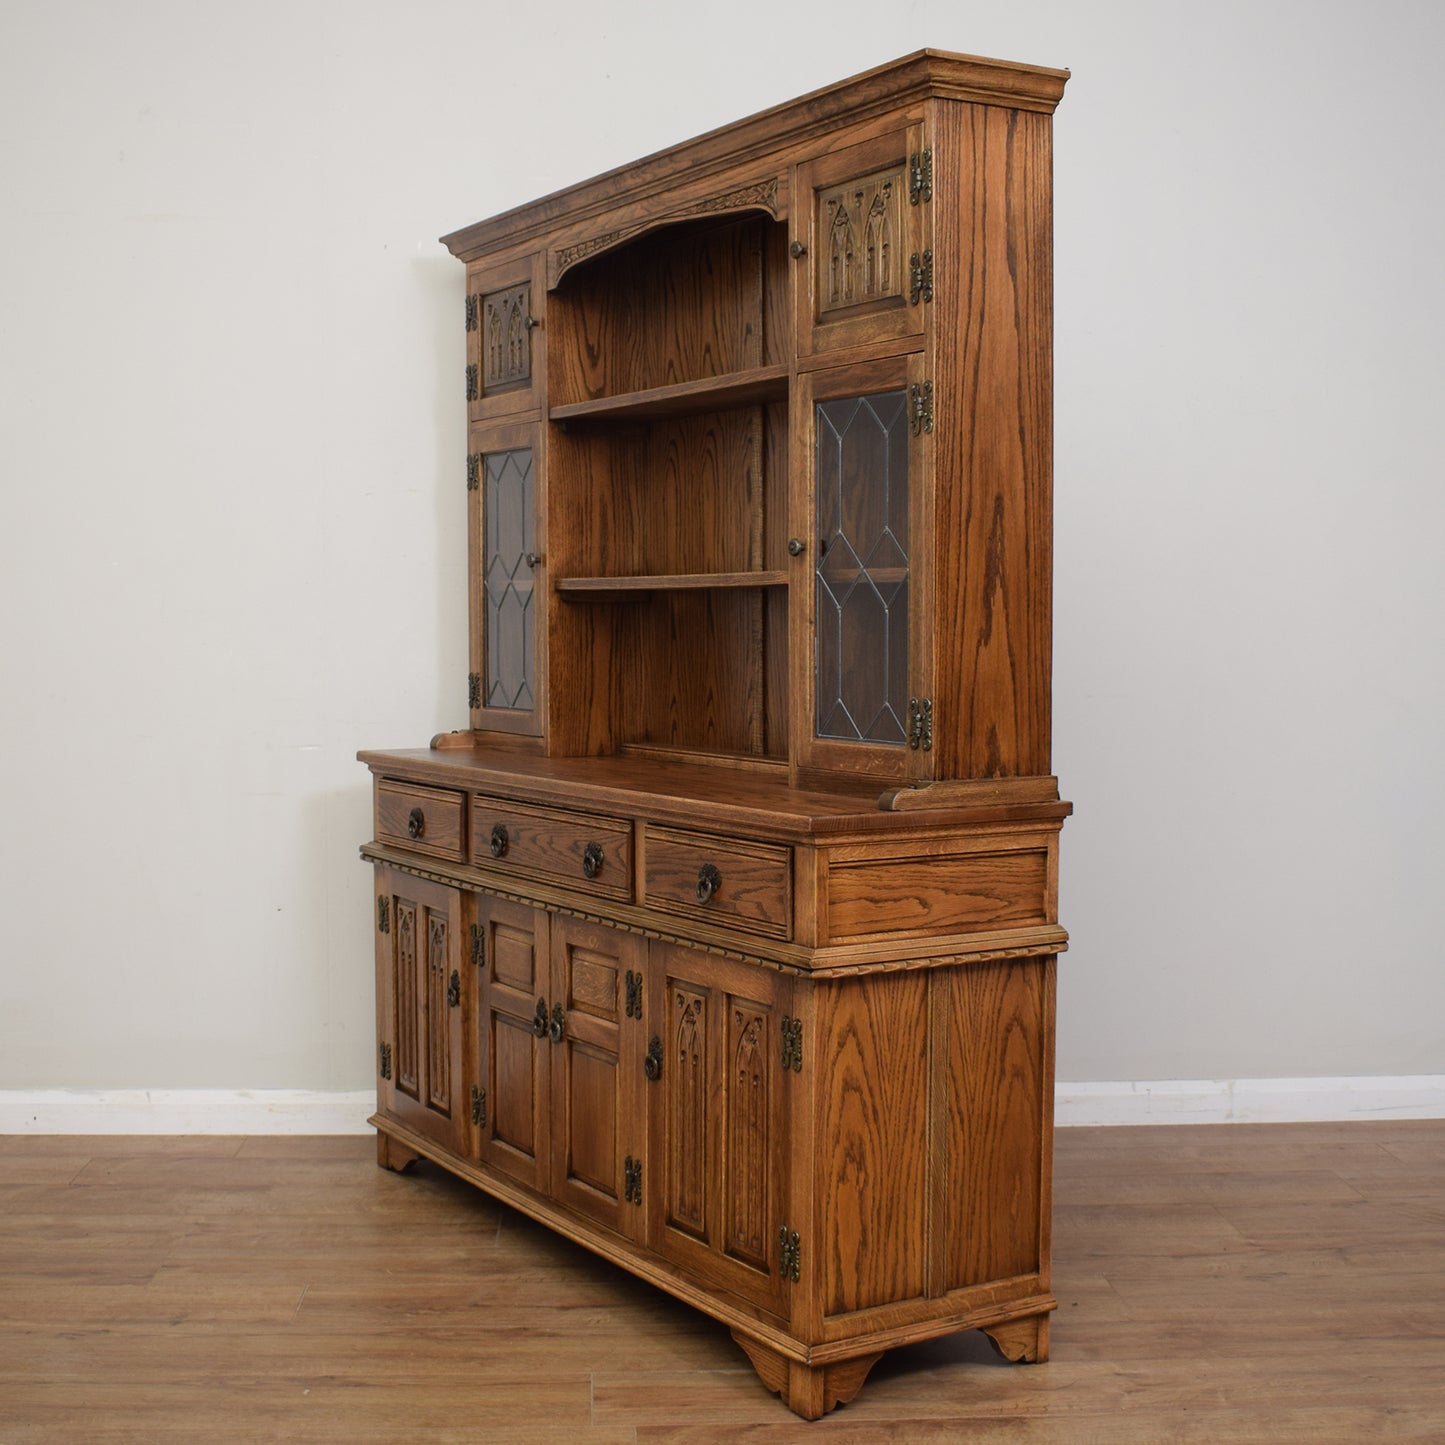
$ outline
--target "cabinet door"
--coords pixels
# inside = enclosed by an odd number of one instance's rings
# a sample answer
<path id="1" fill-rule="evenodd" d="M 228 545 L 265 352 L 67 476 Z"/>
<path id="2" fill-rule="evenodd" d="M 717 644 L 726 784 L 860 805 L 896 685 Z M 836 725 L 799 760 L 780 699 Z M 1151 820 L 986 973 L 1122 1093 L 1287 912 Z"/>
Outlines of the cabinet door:
<path id="1" fill-rule="evenodd" d="M 792 1067 L 784 1062 L 784 1023 L 791 993 L 789 982 L 777 972 L 655 942 L 650 948 L 647 1030 L 659 1038 L 661 1067 L 651 1106 L 652 1140 L 648 1195 L 650 1246 L 709 1285 L 727 1289 L 779 1314 L 786 1313 L 776 1237 L 783 1219 L 787 1153 L 785 1095 Z"/>
<path id="2" fill-rule="evenodd" d="M 791 588 L 793 692 L 802 702 L 795 715 L 794 753 L 803 766 L 901 779 L 932 777 L 932 655 L 929 631 L 932 534 L 932 461 L 922 354 L 801 375 L 795 395 L 794 429 L 804 453 L 794 471 L 793 515 L 803 521 L 800 562 L 811 570 Z"/>
<path id="3" fill-rule="evenodd" d="M 464 1148 L 467 1125 L 463 1071 L 463 1021 L 460 947 L 461 895 L 454 890 L 384 868 L 377 868 L 377 990 L 380 1067 L 379 1107 L 454 1152 Z"/>
<path id="4" fill-rule="evenodd" d="M 543 383 L 546 374 L 544 309 L 546 298 L 539 253 L 499 268 L 472 268 L 468 271 L 466 309 L 467 345 L 467 394 L 469 421 L 476 422 L 536 409 L 542 405 Z"/>
<path id="5" fill-rule="evenodd" d="M 579 920 L 556 916 L 551 924 L 553 998 L 549 1024 L 552 1108 L 551 1191 L 557 1201 L 618 1232 L 638 1237 L 642 1234 L 641 1188 L 634 1186 L 634 1169 L 641 1169 L 646 1144 L 641 1047 L 638 1038 L 639 1022 L 627 1014 L 628 974 L 640 975 L 647 946 L 641 938 Z"/>
<path id="6" fill-rule="evenodd" d="M 539 734 L 545 714 L 545 617 L 541 617 L 545 595 L 545 552 L 540 519 L 545 515 L 542 478 L 544 473 L 542 428 L 534 424 L 516 424 L 473 430 L 468 462 L 471 602 L 471 724 L 478 729 L 527 734 Z"/>
<path id="7" fill-rule="evenodd" d="M 931 190 L 920 167 L 924 151 L 922 125 L 895 124 L 882 134 L 815 159 L 798 168 L 796 242 L 805 246 L 806 265 L 797 290 L 797 333 L 800 358 L 854 346 L 922 337 L 930 287 L 914 284 L 915 271 L 930 252 L 929 225 Z"/>

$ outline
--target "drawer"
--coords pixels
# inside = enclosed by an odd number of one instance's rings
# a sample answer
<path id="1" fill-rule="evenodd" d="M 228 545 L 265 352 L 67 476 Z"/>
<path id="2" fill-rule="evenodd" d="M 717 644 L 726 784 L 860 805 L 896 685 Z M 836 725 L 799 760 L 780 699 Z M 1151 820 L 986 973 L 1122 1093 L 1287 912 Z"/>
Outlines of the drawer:
<path id="1" fill-rule="evenodd" d="M 473 863 L 623 901 L 632 899 L 632 825 L 627 820 L 531 805 L 482 795 L 472 796 L 471 855 Z"/>
<path id="2" fill-rule="evenodd" d="M 459 861 L 463 858 L 464 829 L 463 825 L 464 793 L 381 778 L 377 784 L 375 794 L 375 827 L 378 841 L 397 845 L 419 853 Z"/>
<path id="3" fill-rule="evenodd" d="M 645 904 L 661 911 L 699 921 L 711 921 L 781 939 L 792 937 L 791 850 L 759 842 L 651 827 L 646 834 L 645 871 Z"/>

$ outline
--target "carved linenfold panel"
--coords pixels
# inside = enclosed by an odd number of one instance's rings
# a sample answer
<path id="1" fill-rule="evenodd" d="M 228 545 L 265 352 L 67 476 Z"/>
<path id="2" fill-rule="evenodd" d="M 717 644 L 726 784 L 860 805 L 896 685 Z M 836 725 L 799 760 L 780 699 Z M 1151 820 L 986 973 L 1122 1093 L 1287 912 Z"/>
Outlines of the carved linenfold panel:
<path id="1" fill-rule="evenodd" d="M 770 1084 L 765 1015 L 743 1006 L 734 1005 L 730 1011 L 728 1128 L 727 1151 L 728 1176 L 725 1191 L 728 1212 L 726 1246 L 728 1253 L 760 1268 L 767 1269 L 766 1240 L 768 1225 L 769 1121 Z"/>
<path id="2" fill-rule="evenodd" d="M 427 1102 L 431 1108 L 449 1114 L 451 1102 L 451 1056 L 449 1044 L 450 1018 L 447 920 L 443 914 L 432 912 L 428 916 L 427 941 L 427 1004 L 426 1027 L 427 1069 Z"/>
<path id="3" fill-rule="evenodd" d="M 531 332 L 527 323 L 530 315 L 530 281 L 516 286 L 482 295 L 483 391 L 488 392 L 529 380 L 531 375 Z"/>
<path id="4" fill-rule="evenodd" d="M 669 1224 L 705 1239 L 707 1226 L 706 1195 L 707 1126 L 708 1110 L 706 1070 L 706 997 L 674 986 L 671 991 L 673 1042 L 666 1072 L 670 1147 L 668 1190 Z"/>
<path id="5" fill-rule="evenodd" d="M 903 198 L 907 192 L 902 167 L 895 167 L 817 192 L 818 308 L 820 315 L 869 302 L 904 296 L 908 258 L 903 253 Z"/>
<path id="6" fill-rule="evenodd" d="M 394 1063 L 397 1089 L 419 1100 L 419 1062 L 417 1050 L 417 1005 L 419 992 L 416 915 L 416 904 L 399 898 L 395 902 L 395 967 L 394 971 L 396 1035 Z"/>

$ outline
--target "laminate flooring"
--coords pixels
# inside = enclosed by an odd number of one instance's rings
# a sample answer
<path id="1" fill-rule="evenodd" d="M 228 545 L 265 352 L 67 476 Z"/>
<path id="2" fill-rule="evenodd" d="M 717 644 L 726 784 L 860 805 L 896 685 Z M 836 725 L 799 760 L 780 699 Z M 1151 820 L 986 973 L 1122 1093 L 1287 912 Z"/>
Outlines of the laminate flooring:
<path id="1" fill-rule="evenodd" d="M 377 1169 L 371 1138 L 0 1137 L 0 1442 L 319 1441 L 616 1442 L 1036 1442 L 1445 1441 L 1445 1121 L 1066 1129 L 1056 1134 L 1052 1362 L 1010 1366 L 975 1332 L 887 1354 L 852 1403 L 808 1426 L 765 1391 L 725 1329 L 424 1163 L 402 1176 Z"/>

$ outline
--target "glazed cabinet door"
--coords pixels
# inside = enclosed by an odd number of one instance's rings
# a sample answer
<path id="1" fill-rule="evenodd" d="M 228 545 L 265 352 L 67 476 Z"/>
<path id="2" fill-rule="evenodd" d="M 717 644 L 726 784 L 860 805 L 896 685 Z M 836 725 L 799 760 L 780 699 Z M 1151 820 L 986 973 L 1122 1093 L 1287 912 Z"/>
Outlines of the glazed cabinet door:
<path id="1" fill-rule="evenodd" d="M 901 780 L 932 777 L 932 658 L 929 603 L 932 541 L 932 461 L 923 358 L 921 354 L 805 374 L 796 388 L 793 421 L 801 452 L 794 470 L 793 514 L 799 530 L 795 566 L 808 568 L 791 587 L 793 680 L 796 699 L 794 753 L 802 767 L 874 774 Z"/>
<path id="2" fill-rule="evenodd" d="M 549 917 L 544 911 L 484 894 L 477 896 L 473 951 L 477 982 L 478 1057 L 479 1093 L 472 1111 L 478 1127 L 479 1159 L 533 1189 L 546 1190 L 548 1179 L 550 1053 L 547 1029 L 550 990 Z"/>
<path id="3" fill-rule="evenodd" d="M 650 1247 L 710 1286 L 726 1289 L 778 1314 L 786 1314 L 777 1238 L 783 1220 L 788 1159 L 786 1102 L 792 1077 L 793 1021 L 787 1016 L 792 987 L 780 973 L 656 942 L 650 948 L 646 1025 L 652 1059 L 650 1180 L 647 1187 Z"/>
<path id="4" fill-rule="evenodd" d="M 541 616 L 545 591 L 545 552 L 542 519 L 545 515 L 543 430 L 535 423 L 473 428 L 468 463 L 471 602 L 471 669 L 469 679 L 471 724 L 474 729 L 524 734 L 540 734 L 545 713 L 545 618 Z"/>
<path id="5" fill-rule="evenodd" d="M 454 1152 L 464 1150 L 468 1129 L 463 1072 L 463 1020 L 460 934 L 462 903 L 460 892 L 379 866 L 376 870 L 376 947 L 379 1050 L 378 1107 Z"/>
<path id="6" fill-rule="evenodd" d="M 552 1132 L 550 1193 L 558 1202 L 619 1233 L 641 1237 L 640 1176 L 646 1141 L 643 1111 L 640 1023 L 628 1013 L 630 976 L 640 975 L 647 948 L 643 939 L 582 920 L 558 916 L 551 919 L 551 1005 L 548 1017 Z"/>
<path id="7" fill-rule="evenodd" d="M 921 338 L 931 294 L 931 167 L 923 159 L 926 153 L 922 123 L 894 121 L 879 135 L 825 154 L 799 168 L 794 243 L 803 266 L 796 291 L 798 351 L 801 359 L 845 348 Z"/>

